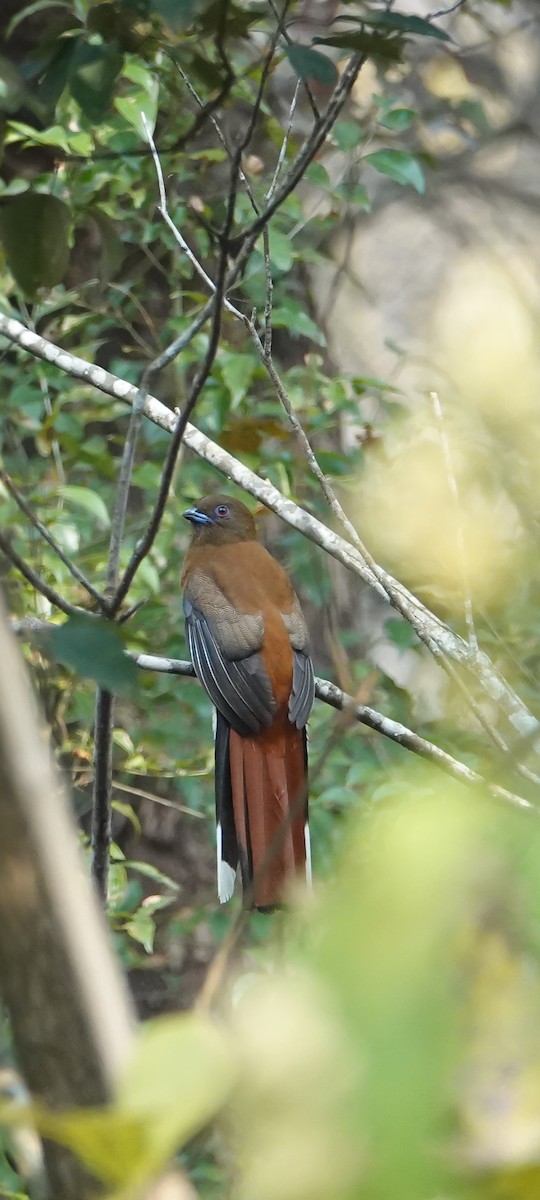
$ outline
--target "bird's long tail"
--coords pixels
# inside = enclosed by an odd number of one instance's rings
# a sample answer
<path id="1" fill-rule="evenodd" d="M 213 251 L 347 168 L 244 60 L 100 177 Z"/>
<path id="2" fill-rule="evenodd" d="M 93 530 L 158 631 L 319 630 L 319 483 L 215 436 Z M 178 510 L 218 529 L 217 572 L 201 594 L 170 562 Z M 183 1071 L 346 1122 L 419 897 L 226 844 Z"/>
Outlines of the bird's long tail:
<path id="1" fill-rule="evenodd" d="M 234 871 L 239 864 L 246 903 L 259 909 L 271 909 L 284 902 L 289 884 L 297 876 L 311 881 L 311 867 L 307 804 L 307 768 L 306 731 L 289 726 L 285 732 L 264 731 L 253 738 L 243 738 L 219 719 L 216 743 L 216 792 L 218 827 L 218 885 L 221 900 L 228 899 L 234 885 Z"/>

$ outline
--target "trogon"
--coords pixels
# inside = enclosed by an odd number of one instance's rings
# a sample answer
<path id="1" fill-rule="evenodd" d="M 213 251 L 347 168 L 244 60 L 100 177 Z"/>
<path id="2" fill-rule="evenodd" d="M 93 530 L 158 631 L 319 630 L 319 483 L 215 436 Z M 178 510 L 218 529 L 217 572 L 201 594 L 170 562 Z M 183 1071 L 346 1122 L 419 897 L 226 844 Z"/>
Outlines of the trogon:
<path id="1" fill-rule="evenodd" d="M 282 905 L 290 880 L 299 875 L 311 880 L 311 862 L 308 821 L 306 725 L 314 700 L 314 675 L 305 620 L 297 597 L 285 571 L 258 541 L 254 520 L 246 505 L 233 497 L 218 494 L 205 497 L 182 514 L 192 524 L 192 536 L 182 575 L 187 638 L 195 672 L 216 708 L 215 771 L 217 834 L 218 894 L 222 904 L 231 897 L 239 869 L 246 903 L 263 911 Z"/>

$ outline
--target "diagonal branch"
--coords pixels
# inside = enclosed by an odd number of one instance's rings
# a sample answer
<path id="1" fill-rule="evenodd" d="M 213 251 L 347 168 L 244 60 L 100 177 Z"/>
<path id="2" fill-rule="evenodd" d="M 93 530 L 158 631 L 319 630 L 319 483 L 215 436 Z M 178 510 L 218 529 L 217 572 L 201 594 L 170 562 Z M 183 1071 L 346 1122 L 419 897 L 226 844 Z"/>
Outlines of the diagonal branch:
<path id="1" fill-rule="evenodd" d="M 227 209 L 213 301 L 213 316 L 211 332 L 204 360 L 195 378 L 182 413 L 177 417 L 153 512 L 144 534 L 135 549 L 111 604 L 111 614 L 117 613 L 140 564 L 149 552 L 157 535 L 165 508 L 180 447 L 184 438 L 190 416 L 212 369 L 218 347 L 221 328 L 222 307 L 226 283 L 227 265 L 227 240 L 234 218 L 236 195 L 241 156 L 239 151 L 232 165 Z"/>
<path id="2" fill-rule="evenodd" d="M 538 811 L 530 801 L 518 794 L 491 782 L 485 777 L 432 742 L 422 737 L 399 722 L 358 701 L 331 681 L 316 677 L 315 682 L 315 694 L 318 699 L 336 710 L 345 713 L 355 721 L 367 727 L 429 762 L 450 776 L 467 785 L 482 787 L 494 797 L 519 808 Z M 149 671 L 195 679 L 195 672 L 191 661 L 131 651 L 125 652 L 142 671 Z M 11 622 L 13 633 L 24 638 L 39 638 L 47 634 L 51 627 L 50 623 L 34 619 L 25 619 Z"/>
<path id="3" fill-rule="evenodd" d="M 379 566 L 377 577 L 354 546 L 281 493 L 267 480 L 263 480 L 236 458 L 188 423 L 184 435 L 184 444 L 191 450 L 328 553 L 387 600 L 391 591 L 407 608 L 407 618 L 418 635 L 428 642 L 432 652 L 441 663 L 445 655 L 459 666 L 468 668 L 485 694 L 497 707 L 508 723 L 515 739 L 536 737 L 540 728 L 539 722 L 499 672 L 483 651 L 472 652 L 468 644 L 425 606 L 397 580 Z M 53 364 L 68 374 L 129 405 L 133 403 L 138 389 L 124 380 L 66 351 L 25 327 L 18 321 L 0 313 L 0 334 L 29 353 Z M 176 419 L 169 409 L 153 396 L 147 396 L 144 406 L 145 416 L 170 433 L 174 430 Z"/>
<path id="4" fill-rule="evenodd" d="M 31 585 L 53 605 L 69 616 L 78 615 L 85 611 L 67 601 L 50 585 L 46 582 L 40 574 L 30 567 L 12 546 L 8 535 L 0 530 L 0 549 L 16 568 Z"/>
<path id="5" fill-rule="evenodd" d="M 104 598 L 74 562 L 64 552 L 62 548 L 47 528 L 36 515 L 5 470 L 0 469 L 0 479 L 21 510 L 62 562 L 77 581 L 95 601 L 101 610 L 105 609 Z"/>

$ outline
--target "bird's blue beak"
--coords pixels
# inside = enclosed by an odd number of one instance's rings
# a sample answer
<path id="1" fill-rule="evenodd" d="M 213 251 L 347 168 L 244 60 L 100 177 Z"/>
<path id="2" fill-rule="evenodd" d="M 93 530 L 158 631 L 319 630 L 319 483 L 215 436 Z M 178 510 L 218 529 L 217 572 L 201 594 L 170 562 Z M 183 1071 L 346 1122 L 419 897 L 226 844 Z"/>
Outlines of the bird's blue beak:
<path id="1" fill-rule="evenodd" d="M 194 506 L 193 508 L 189 508 L 182 513 L 183 517 L 195 525 L 207 525 L 213 523 L 212 518 Z"/>

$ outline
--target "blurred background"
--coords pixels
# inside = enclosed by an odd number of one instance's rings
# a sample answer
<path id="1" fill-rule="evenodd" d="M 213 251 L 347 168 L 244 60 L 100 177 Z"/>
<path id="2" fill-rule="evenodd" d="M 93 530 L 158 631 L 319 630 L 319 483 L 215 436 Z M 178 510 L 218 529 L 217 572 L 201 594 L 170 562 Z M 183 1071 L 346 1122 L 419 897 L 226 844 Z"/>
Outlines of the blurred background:
<path id="1" fill-rule="evenodd" d="M 291 919 L 253 917 L 227 950 L 241 902 L 220 909 L 214 885 L 213 754 L 210 705 L 194 680 L 140 672 L 137 689 L 119 697 L 114 738 L 114 846 L 108 915 L 142 1017 L 191 1007 L 217 954 L 224 954 L 223 995 L 245 1077 L 245 1090 L 223 1131 L 191 1146 L 185 1159 L 201 1195 L 228 1195 L 229 1145 L 238 1145 L 241 1194 L 247 1197 L 371 1197 L 386 1200 L 537 1196 L 540 1130 L 538 886 L 540 845 L 537 816 L 458 788 L 396 744 L 318 701 L 310 723 L 311 799 L 316 893 Z M 540 14 L 536 0 L 473 0 L 441 6 L 410 0 L 405 15 L 422 19 L 404 30 L 360 22 L 398 7 L 306 1 L 290 5 L 242 167 L 259 201 L 271 183 L 287 126 L 286 164 L 297 150 L 360 34 L 373 38 L 348 102 L 324 146 L 270 224 L 274 362 L 323 469 L 370 553 L 475 647 L 485 651 L 536 716 L 539 643 L 538 497 L 540 473 Z M 173 219 L 211 276 L 225 207 L 231 145 L 251 116 L 276 18 L 273 4 L 78 2 L 27 7 L 3 0 L 0 57 L 2 156 L 0 168 L 0 307 L 67 349 L 136 384 L 145 365 L 189 324 L 206 299 L 200 280 L 159 216 L 155 170 L 139 124 L 142 110 L 155 131 Z M 487 777 L 536 802 L 538 778 L 520 776 L 521 748 L 506 753 L 497 736 L 497 704 L 480 694 L 470 698 L 418 640 L 408 624 L 360 580 L 268 512 L 260 512 L 260 538 L 289 569 L 310 624 L 316 673 L 436 743 Z M 97 584 L 104 578 L 117 470 L 128 423 L 124 406 L 2 341 L 1 466 L 63 548 Z M 227 314 L 214 367 L 197 407 L 195 423 L 214 440 L 329 525 L 334 523 L 243 327 Z M 186 658 L 179 579 L 189 534 L 180 515 L 187 503 L 223 485 L 218 473 L 184 448 L 157 541 L 135 578 L 128 601 L 142 603 L 123 631 L 129 650 Z M 66 670 L 39 638 L 22 642 L 86 846 L 91 812 L 93 672 Z M 1 481 L 0 522 L 22 558 L 75 604 L 88 600 L 21 510 Z M 138 445 L 123 561 L 141 536 L 158 486 L 169 436 L 147 420 Z M 59 621 L 49 603 L 2 556 L 0 574 L 14 621 Z M 209 339 L 204 328 L 152 388 L 171 409 L 182 405 Z M 244 311 L 264 311 L 266 281 L 262 249 L 257 245 L 230 298 Z M 290 42 L 326 55 L 332 73 L 291 53 Z M 237 202 L 238 229 L 251 221 L 250 200 L 242 187 Z M 224 86 L 212 117 L 196 118 Z M 229 79 L 216 35 L 224 28 Z"/>

